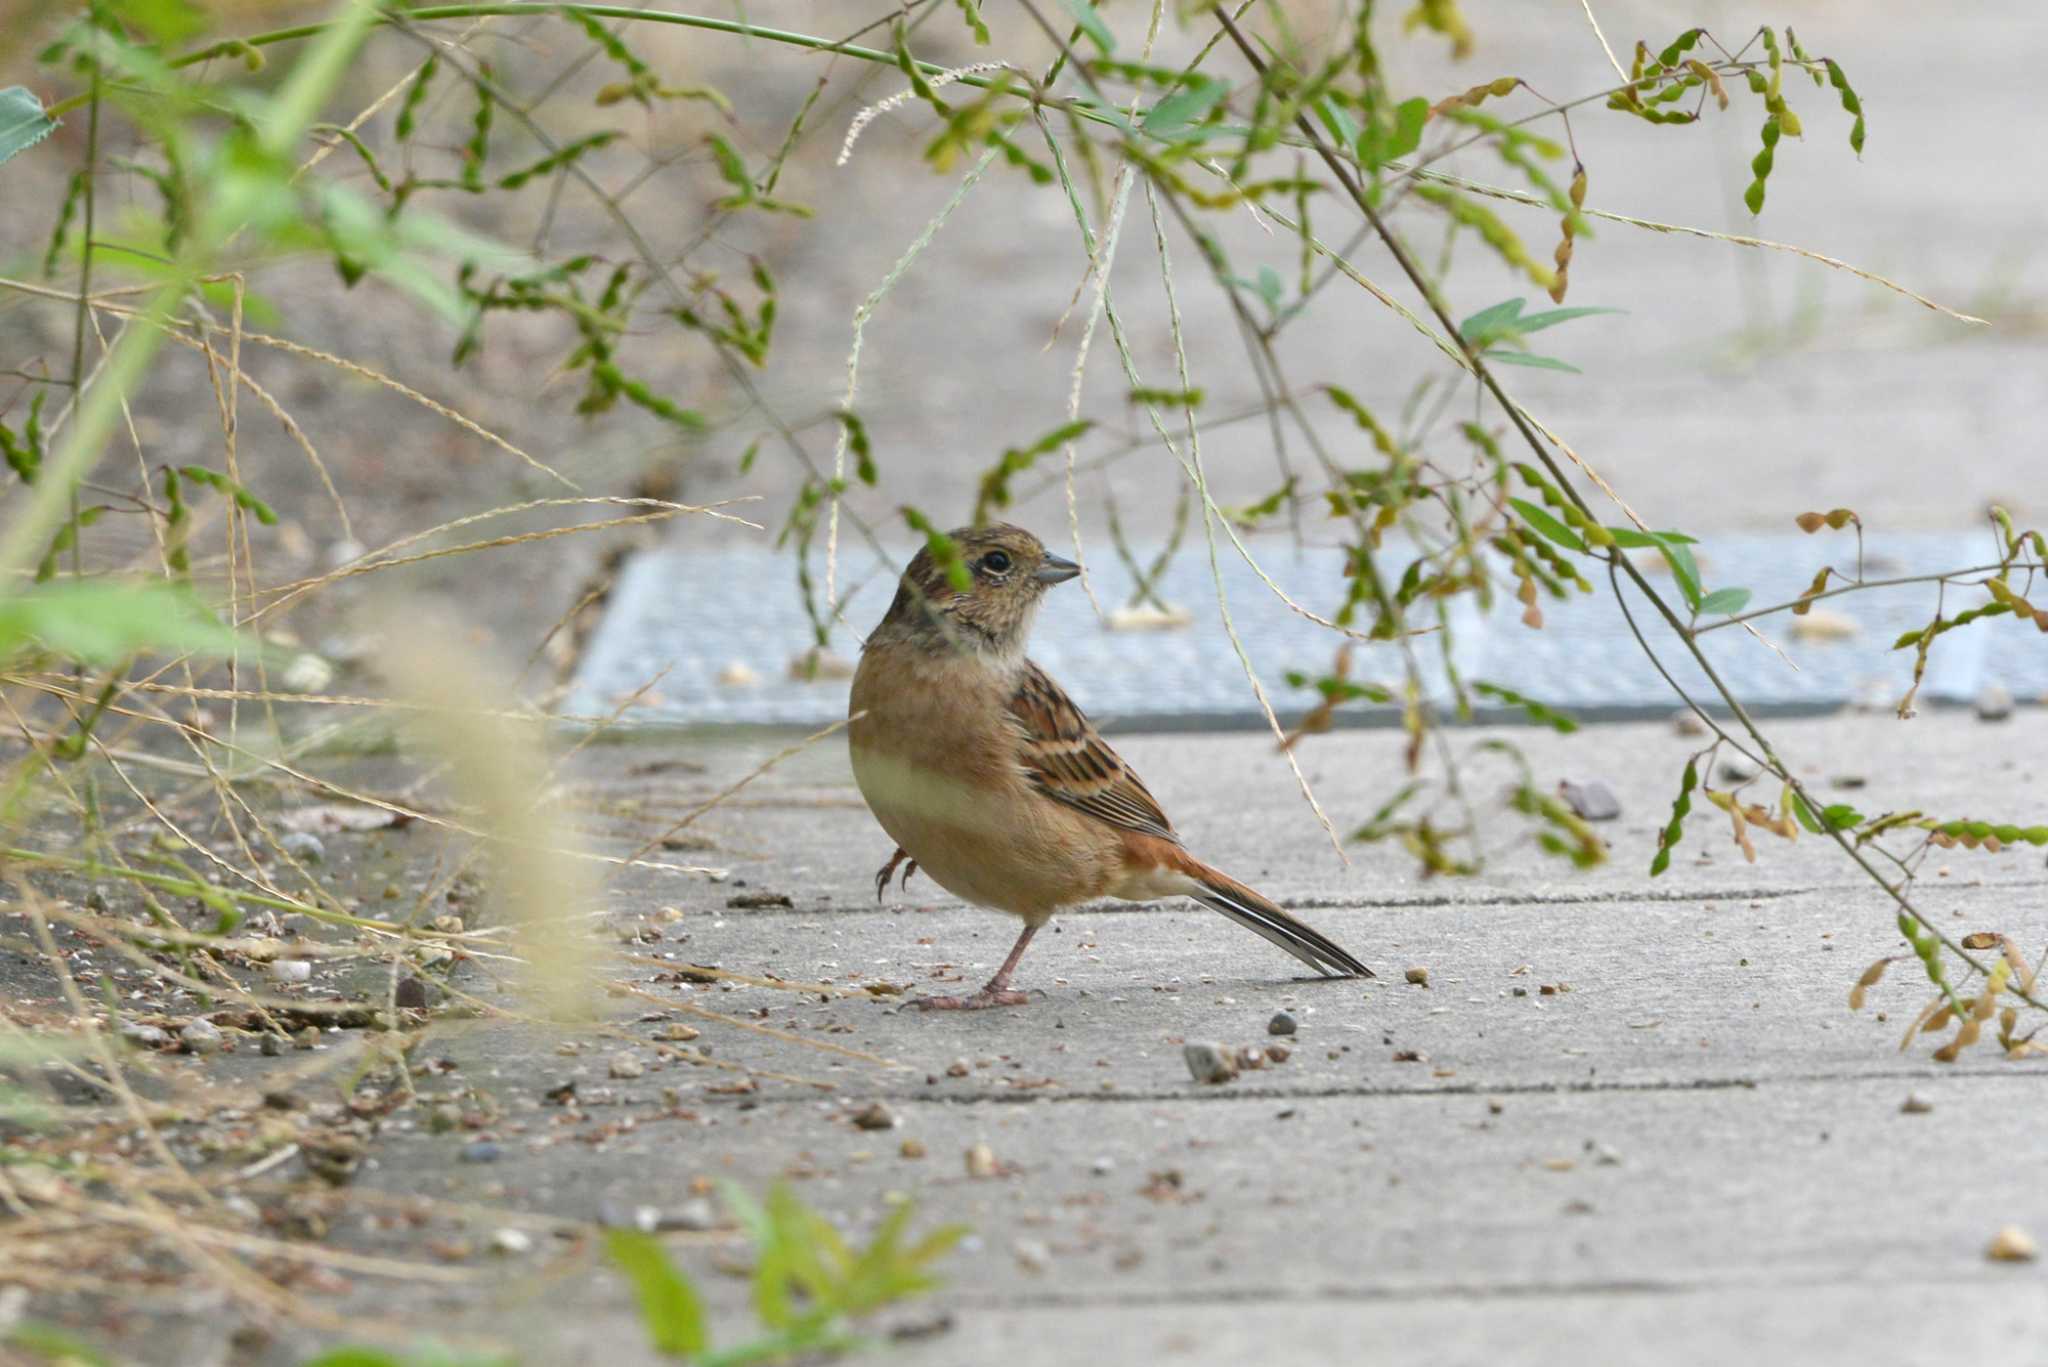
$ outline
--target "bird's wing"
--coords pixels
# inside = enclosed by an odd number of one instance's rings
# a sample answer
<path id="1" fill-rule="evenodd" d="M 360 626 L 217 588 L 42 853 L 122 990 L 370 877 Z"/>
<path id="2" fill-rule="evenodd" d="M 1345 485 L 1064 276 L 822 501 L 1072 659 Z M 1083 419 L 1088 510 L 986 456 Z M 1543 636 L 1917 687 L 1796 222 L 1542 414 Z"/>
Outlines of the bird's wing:
<path id="1" fill-rule="evenodd" d="M 1168 818 L 1137 775 L 1108 744 L 1063 690 L 1039 666 L 1027 662 L 1021 680 L 1008 704 L 1008 713 L 1019 738 L 1019 761 L 1032 785 L 1049 797 L 1118 828 L 1179 842 Z"/>

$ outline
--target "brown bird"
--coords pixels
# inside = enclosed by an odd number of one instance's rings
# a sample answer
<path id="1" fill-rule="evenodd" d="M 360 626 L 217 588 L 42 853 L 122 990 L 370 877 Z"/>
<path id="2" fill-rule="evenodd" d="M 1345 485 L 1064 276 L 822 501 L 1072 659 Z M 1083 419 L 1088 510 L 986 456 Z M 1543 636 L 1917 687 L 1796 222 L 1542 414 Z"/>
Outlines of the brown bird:
<path id="1" fill-rule="evenodd" d="M 922 1007 L 959 1009 L 1023 1004 L 1025 995 L 1009 989 L 1010 976 L 1036 931 L 1058 910 L 1104 896 L 1136 901 L 1183 895 L 1199 900 L 1325 974 L 1372 977 L 1371 970 L 1337 944 L 1253 890 L 1190 855 L 1149 790 L 1053 680 L 1024 654 L 1029 631 L 1044 592 L 1080 571 L 1021 528 L 994 524 L 950 533 L 968 584 L 959 587 L 928 547 L 909 562 L 889 611 L 867 641 L 851 688 L 849 735 L 853 774 L 873 814 L 899 847 L 877 876 L 878 901 L 896 867 L 906 859 L 944 888 L 966 900 L 1020 917 L 1025 927 L 992 980 L 972 996 L 918 998 Z"/>

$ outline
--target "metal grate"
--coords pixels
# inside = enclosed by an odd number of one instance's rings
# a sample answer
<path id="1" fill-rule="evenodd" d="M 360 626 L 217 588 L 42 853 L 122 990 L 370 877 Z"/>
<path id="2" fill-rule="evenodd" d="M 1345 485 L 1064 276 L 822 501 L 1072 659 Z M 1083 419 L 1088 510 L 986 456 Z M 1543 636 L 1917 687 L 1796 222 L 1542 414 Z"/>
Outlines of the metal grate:
<path id="1" fill-rule="evenodd" d="M 789 666 L 812 642 L 789 559 L 767 550 L 663 550 L 642 554 L 628 565 L 578 671 L 564 709 L 575 716 L 604 715 L 666 668 L 668 673 L 625 723 L 818 725 L 845 715 L 846 679 L 793 680 Z M 1207 554 L 1197 545 L 1186 548 L 1162 577 L 1164 597 L 1193 614 L 1191 626 L 1169 630 L 1113 630 L 1099 625 L 1077 584 L 1051 592 L 1034 635 L 1032 654 L 1102 723 L 1131 729 L 1261 724 L 1249 684 L 1220 623 Z M 1511 596 L 1484 613 L 1468 598 L 1452 605 L 1453 661 L 1465 681 L 1486 680 L 1592 719 L 1666 712 L 1678 704 L 1631 638 L 1603 579 L 1593 595 L 1542 601 L 1545 628 L 1527 629 Z M 1708 656 L 1745 701 L 1772 712 L 1825 710 L 1856 702 L 1890 705 L 1909 683 L 1912 652 L 1889 649 L 1900 632 L 1925 625 L 1935 610 L 1932 584 L 1845 595 L 1821 606 L 1854 624 L 1853 634 L 1832 640 L 1794 634 L 1784 613 L 1756 624 L 1784 657 L 1735 626 L 1707 637 Z M 1340 638 L 1289 611 L 1226 545 L 1221 579 L 1239 634 L 1277 708 L 1298 713 L 1315 700 L 1282 679 L 1286 670 L 1326 673 Z M 1944 636 L 1933 649 L 1921 697 L 1929 703 L 1967 701 L 1994 681 L 2025 702 L 2048 694 L 2048 637 L 2007 618 Z M 1854 567 L 1850 538 L 1741 535 L 1709 538 L 1698 550 L 1706 586 L 1748 585 L 1758 606 L 1794 598 L 1823 563 Z M 1991 558 L 1986 534 L 1870 537 L 1865 574 L 1887 578 L 1983 563 Z M 1258 541 L 1259 561 L 1295 599 L 1326 615 L 1332 610 L 1342 552 Z M 895 588 L 892 568 L 845 566 L 858 587 L 845 618 L 862 632 L 881 617 Z M 1647 605 L 1635 603 L 1636 616 L 1682 685 L 1710 697 L 1705 679 Z M 1352 677 L 1393 682 L 1400 676 L 1393 646 L 1370 643 L 1357 651 Z M 1090 570 L 1105 608 L 1127 599 L 1131 577 L 1098 551 Z M 1439 700 L 1446 690 L 1439 640 L 1429 634 L 1414 639 Z M 1982 590 L 1949 590 L 1948 614 L 1987 600 Z M 858 653 L 858 636 L 841 628 L 834 647 L 849 660 Z M 1397 574 L 1406 559 L 1390 547 L 1381 563 Z M 722 681 L 732 671 L 751 676 L 751 683 Z"/>

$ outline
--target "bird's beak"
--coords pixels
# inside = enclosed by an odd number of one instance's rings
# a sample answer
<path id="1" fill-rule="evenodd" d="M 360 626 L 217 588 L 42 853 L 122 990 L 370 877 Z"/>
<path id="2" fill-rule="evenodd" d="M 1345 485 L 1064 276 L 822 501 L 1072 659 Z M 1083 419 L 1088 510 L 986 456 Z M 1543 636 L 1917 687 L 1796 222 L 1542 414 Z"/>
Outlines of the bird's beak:
<path id="1" fill-rule="evenodd" d="M 1048 553 L 1034 576 L 1037 581 L 1048 586 L 1064 582 L 1080 574 L 1080 567 L 1075 563 L 1057 555 Z"/>

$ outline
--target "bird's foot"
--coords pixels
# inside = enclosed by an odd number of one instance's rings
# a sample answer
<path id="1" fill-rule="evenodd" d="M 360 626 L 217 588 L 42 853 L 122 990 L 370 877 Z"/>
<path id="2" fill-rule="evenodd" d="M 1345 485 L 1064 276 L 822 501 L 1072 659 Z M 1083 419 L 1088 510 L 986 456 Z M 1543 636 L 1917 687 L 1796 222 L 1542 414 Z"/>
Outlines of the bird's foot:
<path id="1" fill-rule="evenodd" d="M 877 900 L 879 904 L 884 898 L 888 884 L 898 865 L 907 861 L 907 866 L 903 872 L 901 886 L 906 889 L 909 877 L 918 870 L 918 862 L 899 846 L 889 860 L 878 872 L 876 877 Z"/>
<path id="2" fill-rule="evenodd" d="M 1029 995 L 1022 991 L 990 986 L 964 997 L 954 996 L 930 996 L 911 999 L 907 1005 L 922 1011 L 941 1010 L 975 1010 L 1026 1005 L 1029 1001 Z"/>

